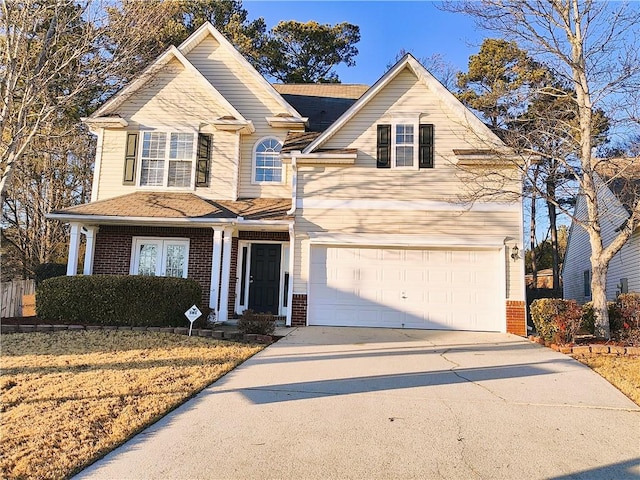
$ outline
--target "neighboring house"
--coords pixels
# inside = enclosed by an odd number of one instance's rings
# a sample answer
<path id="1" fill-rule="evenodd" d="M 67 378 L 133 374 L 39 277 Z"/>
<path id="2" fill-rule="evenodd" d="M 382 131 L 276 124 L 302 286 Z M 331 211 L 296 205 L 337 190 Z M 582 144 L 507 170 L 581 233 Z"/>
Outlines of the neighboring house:
<path id="1" fill-rule="evenodd" d="M 594 174 L 598 190 L 598 197 L 600 208 L 602 241 L 606 248 L 618 234 L 620 228 L 629 219 L 634 203 L 640 195 L 640 159 L 615 159 L 610 162 L 616 167 L 599 170 L 600 174 Z M 591 266 L 590 262 L 591 248 L 586 230 L 574 221 L 570 228 L 563 269 L 563 292 L 564 298 L 577 300 L 580 304 L 591 301 Z M 612 301 L 619 293 L 640 292 L 640 229 L 637 229 L 631 237 L 610 262 L 607 277 L 607 299 Z M 574 215 L 577 219 L 587 219 L 585 195 L 580 194 L 577 199 Z"/>
<path id="2" fill-rule="evenodd" d="M 542 269 L 537 272 L 537 283 L 534 287 L 533 274 L 525 274 L 525 283 L 528 289 L 553 289 L 553 269 L 549 268 L 550 269 Z"/>
<path id="3" fill-rule="evenodd" d="M 478 201 L 472 204 L 457 203 L 467 188 L 457 167 L 507 169 L 497 158 L 505 145 L 410 55 L 405 56 L 372 87 L 341 85 L 271 85 L 208 23 L 177 48 L 172 47 L 132 83 L 84 121 L 98 137 L 92 202 L 48 215 L 71 225 L 68 275 L 77 274 L 80 235 L 86 235 L 84 274 L 132 274 L 184 276 L 197 280 L 203 286 L 203 300 L 222 322 L 249 309 L 285 317 L 287 325 L 336 325 L 503 331 L 525 335 L 524 263 L 514 246 L 522 250 L 522 207 L 520 201 Z M 519 193 L 521 180 L 515 177 L 508 185 Z"/>

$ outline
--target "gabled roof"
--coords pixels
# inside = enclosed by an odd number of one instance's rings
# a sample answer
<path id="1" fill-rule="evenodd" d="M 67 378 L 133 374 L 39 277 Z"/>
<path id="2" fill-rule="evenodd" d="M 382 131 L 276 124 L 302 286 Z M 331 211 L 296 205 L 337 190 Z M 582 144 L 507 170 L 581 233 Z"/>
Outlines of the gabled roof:
<path id="1" fill-rule="evenodd" d="M 231 56 L 237 60 L 257 82 L 272 97 L 281 105 L 284 111 L 295 117 L 302 117 L 289 103 L 287 103 L 284 99 L 274 88 L 249 62 L 210 22 L 206 22 L 184 41 L 178 48 L 185 56 L 204 40 L 209 34 L 224 48 L 230 52 Z"/>
<path id="2" fill-rule="evenodd" d="M 303 153 L 310 153 L 319 148 L 338 131 L 373 99 L 382 90 L 406 68 L 410 69 L 425 86 L 436 93 L 441 100 L 463 121 L 469 124 L 476 132 L 484 137 L 494 149 L 505 145 L 497 136 L 434 77 L 410 54 L 406 54 L 363 95 L 332 125 L 320 136 L 305 148 Z"/>
<path id="3" fill-rule="evenodd" d="M 171 46 L 154 62 L 141 73 L 136 79 L 113 96 L 106 102 L 88 118 L 89 123 L 92 119 L 106 116 L 117 108 L 145 85 L 164 67 L 173 59 L 177 59 L 213 97 L 221 106 L 227 110 L 228 115 L 235 117 L 236 120 L 247 122 L 247 121 L 234 106 L 223 97 L 218 91 L 189 61 L 180 50 L 173 46 Z"/>

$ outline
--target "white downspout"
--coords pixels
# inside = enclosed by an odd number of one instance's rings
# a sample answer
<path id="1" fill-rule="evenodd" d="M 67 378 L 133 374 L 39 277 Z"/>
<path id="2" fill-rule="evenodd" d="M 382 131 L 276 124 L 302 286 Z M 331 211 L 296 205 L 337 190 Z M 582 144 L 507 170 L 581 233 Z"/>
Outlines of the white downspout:
<path id="1" fill-rule="evenodd" d="M 290 327 L 292 323 L 292 318 L 293 306 L 292 302 L 293 298 L 294 273 L 295 263 L 295 228 L 294 230 L 295 219 L 289 226 L 289 238 L 290 242 L 289 251 L 289 274 L 288 297 L 288 307 L 285 325 Z M 292 159 L 292 203 L 291 208 L 287 211 L 287 215 L 295 215 L 297 206 L 297 182 L 298 178 L 297 163 L 297 157 L 295 153 L 302 153 L 298 151 L 293 154 Z"/>
<path id="2" fill-rule="evenodd" d="M 96 152 L 91 193 L 91 197 L 90 201 L 93 202 L 98 199 L 99 186 L 100 172 L 101 168 L 102 158 L 104 139 L 104 128 L 101 128 L 94 132 L 94 131 L 90 129 L 91 133 L 95 133 L 97 135 Z"/>
<path id="3" fill-rule="evenodd" d="M 290 242 L 289 251 L 289 276 L 287 302 L 288 307 L 287 312 L 285 326 L 290 327 L 292 323 L 292 317 L 293 307 L 292 303 L 293 297 L 294 273 L 295 263 L 295 234 L 294 225 L 292 222 L 289 226 L 289 238 Z"/>
<path id="4" fill-rule="evenodd" d="M 287 215 L 294 215 L 296 211 L 297 197 L 297 181 L 298 177 L 297 166 L 297 158 L 296 154 L 302 153 L 298 151 L 293 154 L 292 159 L 292 194 L 291 192 L 292 198 L 292 203 L 291 208 L 287 211 Z"/>

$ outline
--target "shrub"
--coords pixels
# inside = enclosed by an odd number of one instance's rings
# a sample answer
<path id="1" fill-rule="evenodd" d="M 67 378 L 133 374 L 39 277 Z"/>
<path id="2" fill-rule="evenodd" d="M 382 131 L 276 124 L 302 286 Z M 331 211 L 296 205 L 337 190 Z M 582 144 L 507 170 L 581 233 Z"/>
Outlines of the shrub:
<path id="1" fill-rule="evenodd" d="M 531 309 L 531 317 L 537 332 L 547 342 L 567 343 L 573 341 L 580 327 L 582 320 L 582 309 L 574 300 L 552 299 L 539 299 L 532 302 Z"/>
<path id="2" fill-rule="evenodd" d="M 36 285 L 39 285 L 43 281 L 47 279 L 66 275 L 67 267 L 65 264 L 53 263 L 44 263 L 38 265 L 35 269 L 34 273 Z"/>
<path id="3" fill-rule="evenodd" d="M 275 321 L 272 315 L 263 313 L 257 313 L 249 309 L 243 312 L 238 321 L 238 328 L 242 333 L 249 334 L 270 335 L 274 333 L 275 329 Z"/>
<path id="4" fill-rule="evenodd" d="M 610 315 L 610 328 L 612 335 L 620 340 L 636 344 L 640 339 L 640 293 L 629 293 L 619 295 L 615 303 L 615 316 Z"/>
<path id="5" fill-rule="evenodd" d="M 82 323 L 100 325 L 142 326 L 184 326 L 189 323 L 183 313 L 191 306 L 201 302 L 201 286 L 192 279 L 161 277 L 139 276 L 94 275 L 96 276 L 70 276 L 52 278 L 42 282 L 36 290 L 36 306 L 38 315 L 41 319 L 65 324 L 72 323 Z"/>
<path id="6" fill-rule="evenodd" d="M 617 309 L 624 328 L 640 328 L 640 293 L 628 293 L 619 295 L 616 301 Z M 629 327 L 624 327 L 625 323 Z"/>
<path id="7" fill-rule="evenodd" d="M 590 333 L 595 335 L 595 322 L 596 320 L 595 313 L 592 302 L 586 302 L 582 308 L 582 327 Z M 610 327 L 613 332 L 616 329 L 618 325 L 622 325 L 616 302 L 607 302 L 608 312 L 610 323 Z"/>
<path id="8" fill-rule="evenodd" d="M 582 307 L 582 327 L 592 335 L 595 333 L 595 313 L 592 302 L 586 302 Z"/>

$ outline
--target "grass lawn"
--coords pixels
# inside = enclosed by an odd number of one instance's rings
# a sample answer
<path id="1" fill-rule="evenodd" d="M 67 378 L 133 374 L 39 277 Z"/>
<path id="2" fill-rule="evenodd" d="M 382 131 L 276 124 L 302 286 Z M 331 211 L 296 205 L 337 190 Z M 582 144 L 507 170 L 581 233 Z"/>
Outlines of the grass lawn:
<path id="1" fill-rule="evenodd" d="M 76 473 L 173 409 L 264 347 L 202 338 L 160 333 L 116 331 L 83 331 L 79 332 L 34 333 L 2 335 L 0 389 L 1 410 L 0 427 L 0 478 L 64 478 Z"/>
<path id="2" fill-rule="evenodd" d="M 638 405 L 640 405 L 640 357 L 621 356 L 609 355 L 577 355 L 573 357 L 591 368 L 616 387 Z"/>

